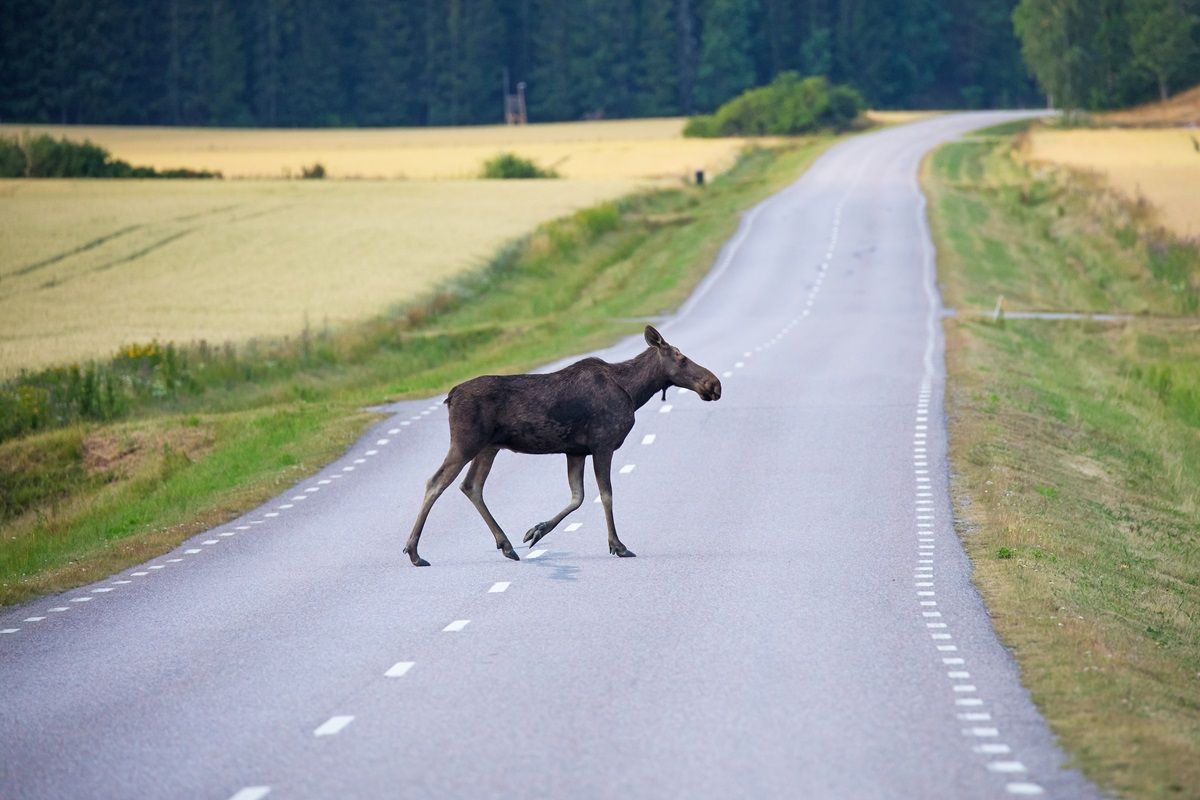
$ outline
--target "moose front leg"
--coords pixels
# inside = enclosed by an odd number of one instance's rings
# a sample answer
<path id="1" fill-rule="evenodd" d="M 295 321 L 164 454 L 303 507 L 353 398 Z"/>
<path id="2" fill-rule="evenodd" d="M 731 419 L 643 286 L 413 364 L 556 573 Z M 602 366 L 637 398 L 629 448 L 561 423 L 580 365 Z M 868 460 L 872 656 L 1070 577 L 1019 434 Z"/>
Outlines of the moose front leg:
<path id="1" fill-rule="evenodd" d="M 617 536 L 612 505 L 611 474 L 612 451 L 593 453 L 593 459 L 594 471 L 600 496 L 606 516 L 610 553 L 623 557 L 635 557 L 634 553 L 626 548 Z"/>
<path id="2" fill-rule="evenodd" d="M 426 490 L 421 508 L 405 546 L 402 551 L 409 556 L 412 564 L 419 567 L 429 566 L 429 563 L 418 555 L 418 544 L 426 520 L 433 505 L 443 492 L 455 479 L 469 459 L 452 446 L 442 465 L 426 484 Z"/>
<path id="3" fill-rule="evenodd" d="M 571 490 L 571 499 L 567 506 L 557 515 L 551 519 L 537 524 L 527 531 L 522 540 L 531 547 L 535 545 L 558 525 L 563 519 L 582 505 L 584 498 L 584 470 L 586 455 L 567 455 L 569 485 Z"/>

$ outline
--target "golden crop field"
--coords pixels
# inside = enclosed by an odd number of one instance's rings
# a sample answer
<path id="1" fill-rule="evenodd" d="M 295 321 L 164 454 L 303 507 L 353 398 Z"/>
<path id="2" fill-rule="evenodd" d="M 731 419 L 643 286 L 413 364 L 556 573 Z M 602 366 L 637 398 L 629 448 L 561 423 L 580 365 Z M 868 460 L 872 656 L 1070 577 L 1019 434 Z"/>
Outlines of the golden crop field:
<path id="1" fill-rule="evenodd" d="M 743 139 L 683 140 L 681 119 L 661 119 L 448 129 L 250 130 L 118 127 L 0 126 L 0 133 L 45 132 L 75 140 L 90 139 L 133 165 L 219 170 L 236 181 L 0 180 L 0 374 L 110 354 L 122 344 L 157 340 L 226 342 L 297 334 L 306 323 L 316 328 L 360 319 L 424 293 L 457 272 L 480 265 L 504 243 L 553 218 L 648 185 L 674 182 L 700 168 L 716 174 L 735 161 Z M 557 169 L 565 179 L 540 181 L 487 181 L 474 179 L 485 160 L 507 149 Z M 391 180 L 280 180 L 315 162 L 323 163 L 331 177 L 386 178 Z"/>
<path id="2" fill-rule="evenodd" d="M 185 167 L 220 171 L 227 178 L 276 178 L 299 174 L 301 168 L 320 161 L 331 178 L 467 179 L 477 177 L 484 162 L 502 151 L 512 151 L 545 167 L 553 167 L 566 179 L 673 179 L 693 174 L 699 168 L 715 174 L 733 163 L 745 140 L 739 139 L 682 139 L 684 119 L 678 118 L 443 128 L 319 129 L 232 129 L 88 126 L 0 126 L 0 134 L 14 135 L 27 131 L 94 141 L 128 163 L 159 168 Z"/>
<path id="3" fill-rule="evenodd" d="M 1200 85 L 1172 96 L 1166 102 L 1155 102 L 1131 108 L 1099 114 L 1099 118 L 1106 124 L 1146 127 L 1165 126 L 1179 127 L 1184 126 L 1196 127 L 1200 122 Z"/>
<path id="4" fill-rule="evenodd" d="M 925 120 L 939 115 L 945 112 L 933 111 L 885 110 L 867 110 L 866 115 L 870 121 L 880 125 L 898 125 Z"/>
<path id="5" fill-rule="evenodd" d="M 1186 237 L 1200 237 L 1200 166 L 1199 135 L 1195 130 L 1162 128 L 1158 129 L 1112 129 L 1036 130 L 1030 137 L 1027 158 L 1036 162 L 1048 162 L 1094 171 L 1103 174 L 1112 186 L 1132 198 L 1143 197 L 1157 209 L 1162 224 L 1179 235 Z"/>
<path id="6" fill-rule="evenodd" d="M 550 219 L 633 190 L 634 181 L 342 181 L 0 180 L 0 374 L 110 354 L 120 345 L 154 339 L 218 343 L 295 334 L 308 322 L 314 328 L 360 319 L 427 291 L 454 273 L 481 264 L 505 242 Z"/>

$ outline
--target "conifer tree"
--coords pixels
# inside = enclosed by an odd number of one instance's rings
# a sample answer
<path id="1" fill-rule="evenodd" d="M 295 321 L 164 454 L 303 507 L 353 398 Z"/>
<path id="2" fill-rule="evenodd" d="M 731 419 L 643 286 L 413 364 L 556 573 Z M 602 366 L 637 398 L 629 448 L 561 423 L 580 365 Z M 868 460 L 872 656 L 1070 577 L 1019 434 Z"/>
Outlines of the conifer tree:
<path id="1" fill-rule="evenodd" d="M 696 97 L 699 107 L 711 110 L 753 85 L 755 76 L 751 54 L 750 8 L 747 3 L 739 0 L 710 0 L 704 12 L 699 64 L 697 70 Z"/>
<path id="2" fill-rule="evenodd" d="M 637 31 L 637 61 L 633 76 L 633 103 L 634 113 L 645 116 L 678 114 L 678 81 L 674 68 L 675 39 L 674 16 L 674 0 L 643 0 L 639 12 Z"/>

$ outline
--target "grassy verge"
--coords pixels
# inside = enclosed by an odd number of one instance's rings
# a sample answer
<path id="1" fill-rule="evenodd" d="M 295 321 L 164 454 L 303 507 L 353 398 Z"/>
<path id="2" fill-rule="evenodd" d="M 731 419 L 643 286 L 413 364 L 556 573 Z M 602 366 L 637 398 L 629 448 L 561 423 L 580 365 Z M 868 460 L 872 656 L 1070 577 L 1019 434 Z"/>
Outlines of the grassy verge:
<path id="1" fill-rule="evenodd" d="M 1012 648 L 1035 700 L 1077 765 L 1103 787 L 1134 798 L 1193 796 L 1200 783 L 1200 499 L 1200 324 L 1189 320 L 1200 294 L 1200 251 L 1148 226 L 1139 209 L 1101 192 L 1085 178 L 1058 172 L 1032 173 L 1011 157 L 1014 138 L 994 131 L 941 148 L 927 161 L 924 173 L 946 304 L 958 308 L 991 308 L 1000 294 L 1009 308 L 1116 312 L 1146 315 L 1127 323 L 951 319 L 946 322 L 949 387 L 947 396 L 956 516 L 982 592 L 1003 640 Z"/>
<path id="2" fill-rule="evenodd" d="M 143 348 L 73 374 L 48 374 L 12 391 L 6 414 L 45 413 L 38 431 L 0 442 L 0 605 L 85 583 L 165 551 L 193 533 L 231 518 L 335 457 L 375 418 L 359 409 L 388 399 L 431 394 L 477 373 L 514 371 L 607 343 L 641 327 L 627 318 L 660 314 L 677 306 L 699 280 L 737 224 L 737 213 L 793 181 L 834 139 L 814 136 L 771 149 L 752 150 L 708 187 L 658 191 L 598 206 L 547 225 L 501 252 L 488 267 L 447 286 L 421 302 L 351 328 L 247 351 Z M 35 389 L 66 386 L 59 410 L 46 409 Z M 109 383 L 123 392 L 109 399 Z"/>

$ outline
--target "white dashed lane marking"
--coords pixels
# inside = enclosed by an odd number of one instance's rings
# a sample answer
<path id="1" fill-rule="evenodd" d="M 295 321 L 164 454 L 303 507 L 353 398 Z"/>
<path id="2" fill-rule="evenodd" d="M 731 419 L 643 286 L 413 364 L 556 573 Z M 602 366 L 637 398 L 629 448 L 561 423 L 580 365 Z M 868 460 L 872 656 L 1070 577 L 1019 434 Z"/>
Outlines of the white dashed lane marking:
<path id="1" fill-rule="evenodd" d="M 620 468 L 619 473 L 622 474 L 628 474 L 634 471 L 636 464 L 626 464 Z"/>
<path id="2" fill-rule="evenodd" d="M 266 786 L 252 786 L 241 789 L 229 798 L 229 800 L 260 800 L 265 797 L 270 793 L 270 787 Z"/>
<path id="3" fill-rule="evenodd" d="M 313 735 L 317 737 L 329 736 L 337 734 L 353 721 L 355 717 L 351 715 L 340 715 L 332 717 L 314 730 Z"/>
<path id="4" fill-rule="evenodd" d="M 501 582 L 496 582 L 489 588 L 488 593 L 502 593 L 506 591 L 512 583 L 507 581 L 503 581 Z"/>
<path id="5" fill-rule="evenodd" d="M 526 559 L 535 559 L 539 558 L 545 554 L 548 551 L 544 549 L 540 549 L 530 552 Z"/>
<path id="6" fill-rule="evenodd" d="M 568 532 L 573 532 L 577 530 L 582 527 L 582 523 L 577 522 L 573 522 L 566 526 L 565 531 Z"/>
<path id="7" fill-rule="evenodd" d="M 643 438 L 641 442 L 642 445 L 648 445 L 653 444 L 656 438 L 656 434 L 646 434 Z"/>
<path id="8" fill-rule="evenodd" d="M 461 620 L 456 620 L 450 623 L 443 628 L 443 632 L 457 632 L 461 631 L 469 624 L 470 620 L 460 619 Z"/>
<path id="9" fill-rule="evenodd" d="M 1034 783 L 1022 782 L 1013 782 L 1006 784 L 1006 789 L 1010 794 L 1026 796 L 1035 796 L 1044 794 L 1042 787 Z"/>
<path id="10" fill-rule="evenodd" d="M 409 672 L 416 662 L 402 661 L 395 664 L 384 673 L 385 677 L 394 678 L 402 677 Z"/>

